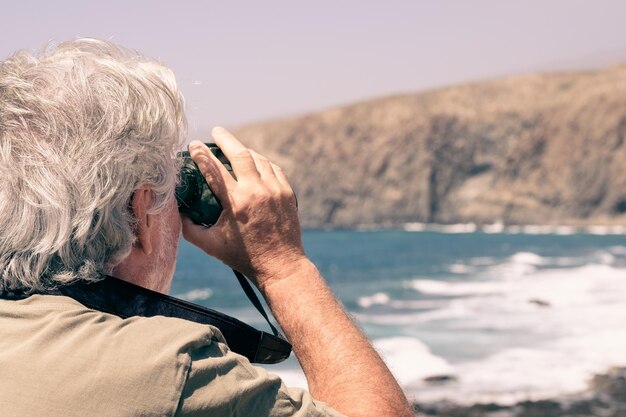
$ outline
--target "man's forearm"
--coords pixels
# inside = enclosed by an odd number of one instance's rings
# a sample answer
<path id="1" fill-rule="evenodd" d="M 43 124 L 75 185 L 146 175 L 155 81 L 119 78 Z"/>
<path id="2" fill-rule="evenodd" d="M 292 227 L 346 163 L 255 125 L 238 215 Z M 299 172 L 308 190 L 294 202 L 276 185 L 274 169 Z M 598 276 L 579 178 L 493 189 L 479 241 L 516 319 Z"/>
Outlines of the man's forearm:
<path id="1" fill-rule="evenodd" d="M 189 219 L 183 219 L 183 231 L 185 238 L 213 256 L 252 279 L 264 296 L 291 342 L 305 373 L 313 396 L 327 403 L 340 412 L 350 417 L 407 417 L 412 415 L 411 409 L 397 383 L 367 339 L 348 317 L 315 267 L 305 256 L 294 194 L 282 170 L 257 153 L 244 147 L 236 138 L 222 128 L 217 128 L 212 131 L 216 143 L 229 159 L 237 179 L 233 178 L 216 157 L 200 142 L 191 142 L 189 149 L 192 157 L 223 206 L 223 210 L 216 224 L 209 228 L 194 225 Z"/>
<path id="2" fill-rule="evenodd" d="M 292 344 L 296 355 L 305 373 L 310 390 L 314 397 L 329 404 L 338 411 L 348 416 L 362 417 L 377 416 L 410 416 L 414 415 L 400 387 L 368 340 L 347 315 L 314 265 L 306 258 L 284 270 L 284 276 L 261 288 L 270 307 Z"/>

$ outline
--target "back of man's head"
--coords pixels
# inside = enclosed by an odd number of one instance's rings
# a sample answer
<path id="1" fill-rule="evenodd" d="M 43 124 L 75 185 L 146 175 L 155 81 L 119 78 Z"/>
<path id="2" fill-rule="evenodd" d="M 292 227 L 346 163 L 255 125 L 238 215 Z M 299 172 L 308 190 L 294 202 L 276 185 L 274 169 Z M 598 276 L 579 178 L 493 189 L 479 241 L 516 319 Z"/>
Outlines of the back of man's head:
<path id="1" fill-rule="evenodd" d="M 133 192 L 140 187 L 150 188 L 154 194 L 152 212 L 161 211 L 173 196 L 177 168 L 172 152 L 179 146 L 185 126 L 182 102 L 173 74 L 166 68 L 135 53 L 118 47 L 108 42 L 91 39 L 82 39 L 49 48 L 37 56 L 21 51 L 0 63 L 0 289 L 24 291 L 40 290 L 57 286 L 79 279 L 96 280 L 129 253 L 135 238 L 132 212 L 128 209 Z"/>

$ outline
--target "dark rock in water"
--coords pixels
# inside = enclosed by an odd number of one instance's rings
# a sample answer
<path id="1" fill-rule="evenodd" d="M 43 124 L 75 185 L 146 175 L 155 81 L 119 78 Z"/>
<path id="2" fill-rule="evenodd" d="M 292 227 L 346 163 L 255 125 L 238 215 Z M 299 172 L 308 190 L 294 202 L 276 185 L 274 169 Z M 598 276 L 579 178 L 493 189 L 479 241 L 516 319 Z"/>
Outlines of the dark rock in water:
<path id="1" fill-rule="evenodd" d="M 611 403 L 592 397 L 593 398 L 576 400 L 570 403 L 568 409 L 568 416 L 577 417 L 599 416 L 618 417 L 625 417 L 626 408 L 616 403 L 611 404 Z"/>
<path id="2" fill-rule="evenodd" d="M 592 379 L 590 384 L 592 390 L 600 395 L 605 396 L 611 399 L 623 402 L 626 402 L 626 368 L 617 367 L 609 370 L 608 374 L 595 375 Z"/>
<path id="3" fill-rule="evenodd" d="M 551 307 L 551 304 L 547 301 L 540 299 L 531 299 L 527 301 L 529 302 L 527 303 L 533 304 L 539 307 Z"/>
<path id="4" fill-rule="evenodd" d="M 432 376 L 424 378 L 423 381 L 427 383 L 435 385 L 436 384 L 442 384 L 456 381 L 457 379 L 455 376 L 451 375 L 435 375 L 437 376 Z"/>
<path id="5" fill-rule="evenodd" d="M 493 403 L 466 405 L 461 405 L 448 401 L 442 401 L 425 404 L 414 404 L 415 415 L 427 417 L 626 417 L 626 368 L 612 368 L 607 373 L 594 376 L 590 382 L 588 391 L 575 395 L 570 395 L 560 398 L 535 401 L 522 401 L 516 404 L 508 406 Z"/>
<path id="6" fill-rule="evenodd" d="M 503 406 L 495 403 L 477 404 L 470 406 L 461 406 L 447 401 L 444 401 L 433 404 L 427 405 L 414 405 L 414 409 L 417 415 L 427 416 L 450 417 L 514 417 L 513 408 L 509 406 Z"/>
<path id="7" fill-rule="evenodd" d="M 539 401 L 526 401 L 519 403 L 516 408 L 521 409 L 516 414 L 516 416 L 523 417 L 559 417 L 563 416 L 563 410 L 562 406 L 559 402 L 551 400 L 543 400 Z"/>

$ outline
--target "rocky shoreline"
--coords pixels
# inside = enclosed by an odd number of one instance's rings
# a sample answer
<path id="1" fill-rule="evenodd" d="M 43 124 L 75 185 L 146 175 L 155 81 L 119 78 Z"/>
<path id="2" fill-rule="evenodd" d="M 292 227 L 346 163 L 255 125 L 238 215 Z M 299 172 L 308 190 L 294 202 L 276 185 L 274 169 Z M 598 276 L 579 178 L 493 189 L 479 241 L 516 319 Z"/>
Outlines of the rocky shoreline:
<path id="1" fill-rule="evenodd" d="M 603 374 L 597 374 L 592 378 L 586 391 L 575 395 L 570 395 L 559 398 L 534 401 L 524 401 L 511 405 L 501 405 L 493 403 L 483 404 L 461 405 L 446 401 L 424 404 L 413 404 L 417 416 L 430 417 L 626 417 L 626 368 L 618 367 L 609 370 Z"/>

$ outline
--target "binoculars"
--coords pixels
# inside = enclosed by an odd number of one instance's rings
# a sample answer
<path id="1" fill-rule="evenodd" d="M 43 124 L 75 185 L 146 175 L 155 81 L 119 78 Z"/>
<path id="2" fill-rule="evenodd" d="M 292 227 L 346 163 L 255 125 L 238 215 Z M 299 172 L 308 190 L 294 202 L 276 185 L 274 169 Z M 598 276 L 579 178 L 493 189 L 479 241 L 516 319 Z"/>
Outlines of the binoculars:
<path id="1" fill-rule="evenodd" d="M 222 206 L 217 198 L 210 188 L 199 168 L 191 158 L 189 151 L 177 152 L 177 158 L 182 159 L 182 163 L 179 174 L 179 182 L 176 188 L 176 196 L 178 204 L 179 212 L 188 216 L 194 223 L 210 227 L 216 223 L 222 210 Z M 230 163 L 218 146 L 212 143 L 205 143 L 210 150 L 226 168 L 234 178 L 235 176 Z"/>

